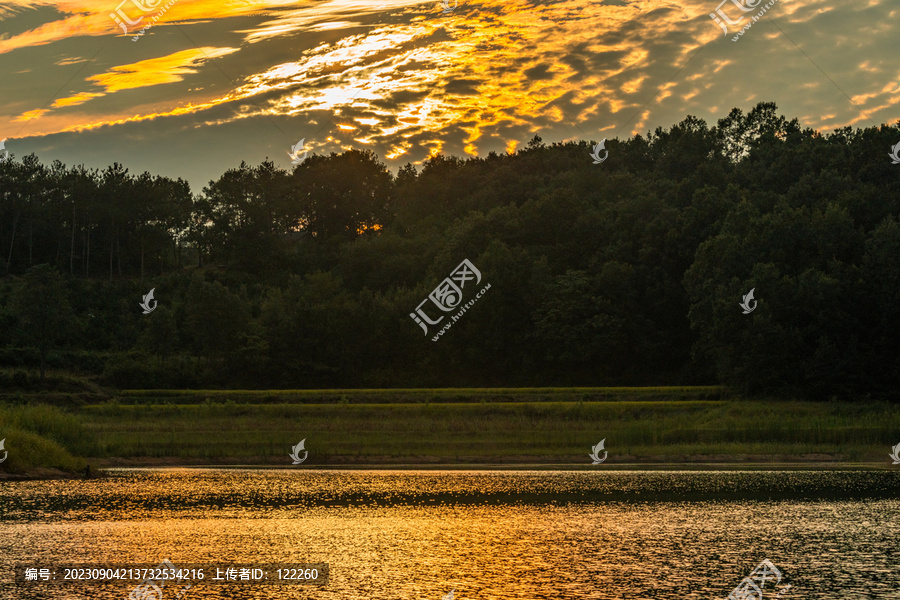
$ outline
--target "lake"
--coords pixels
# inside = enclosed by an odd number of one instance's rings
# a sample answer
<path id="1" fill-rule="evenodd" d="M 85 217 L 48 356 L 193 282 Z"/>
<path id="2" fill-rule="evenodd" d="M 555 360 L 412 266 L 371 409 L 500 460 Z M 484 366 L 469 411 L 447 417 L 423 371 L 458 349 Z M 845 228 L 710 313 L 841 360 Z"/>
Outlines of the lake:
<path id="1" fill-rule="evenodd" d="M 900 471 L 520 471 L 203 469 L 115 469 L 109 479 L 81 481 L 29 481 L 0 483 L 0 599 L 125 599 L 140 582 L 74 583 L 14 582 L 14 568 L 69 564 L 157 566 L 166 558 L 178 568 L 247 565 L 283 566 L 328 563 L 326 585 L 261 582 L 210 583 L 211 573 L 185 590 L 184 582 L 161 586 L 162 598 L 207 599 L 440 600 L 454 589 L 454 600 L 601 599 L 723 599 L 767 558 L 782 578 L 763 578 L 763 599 L 900 599 Z"/>

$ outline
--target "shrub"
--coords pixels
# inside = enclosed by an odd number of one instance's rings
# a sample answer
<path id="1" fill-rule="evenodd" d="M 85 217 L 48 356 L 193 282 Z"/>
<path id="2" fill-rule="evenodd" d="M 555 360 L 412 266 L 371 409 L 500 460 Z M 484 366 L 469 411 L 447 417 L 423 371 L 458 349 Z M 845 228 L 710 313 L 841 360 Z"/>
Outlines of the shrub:
<path id="1" fill-rule="evenodd" d="M 58 443 L 33 433 L 13 428 L 4 428 L 3 433 L 5 440 L 4 444 L 7 454 L 7 460 L 0 464 L 0 470 L 12 473 L 23 473 L 30 469 L 37 468 L 54 468 L 72 472 L 83 469 L 85 465 L 84 460 L 73 456 Z"/>

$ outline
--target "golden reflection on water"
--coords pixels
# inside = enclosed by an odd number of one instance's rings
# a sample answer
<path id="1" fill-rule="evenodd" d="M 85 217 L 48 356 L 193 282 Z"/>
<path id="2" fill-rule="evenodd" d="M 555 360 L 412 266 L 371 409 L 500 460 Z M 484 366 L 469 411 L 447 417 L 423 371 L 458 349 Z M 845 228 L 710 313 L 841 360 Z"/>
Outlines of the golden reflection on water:
<path id="1" fill-rule="evenodd" d="M 756 478 L 773 490 L 783 480 L 808 489 L 886 489 L 897 486 L 897 473 L 785 473 L 703 473 L 370 472 L 208 470 L 120 471 L 121 477 L 103 481 L 4 483 L 0 495 L 5 507 L 0 524 L 0 566 L 5 574 L 12 562 L 157 563 L 167 557 L 177 566 L 200 563 L 329 563 L 332 577 L 325 588 L 253 586 L 235 589 L 198 584 L 186 598 L 320 599 L 437 599 L 456 588 L 455 599 L 639 599 L 724 598 L 763 557 L 772 560 L 788 578 L 794 598 L 884 598 L 900 584 L 895 561 L 899 530 L 896 499 L 844 500 L 640 500 L 641 493 L 654 489 L 683 495 L 699 488 L 712 497 L 726 489 L 748 491 Z M 129 590 L 120 585 L 71 598 L 124 598 Z M 591 500 L 591 496 L 628 489 L 633 500 Z M 4 591 L 0 598 L 39 598 Z M 815 595 L 816 590 L 837 590 L 832 594 Z"/>

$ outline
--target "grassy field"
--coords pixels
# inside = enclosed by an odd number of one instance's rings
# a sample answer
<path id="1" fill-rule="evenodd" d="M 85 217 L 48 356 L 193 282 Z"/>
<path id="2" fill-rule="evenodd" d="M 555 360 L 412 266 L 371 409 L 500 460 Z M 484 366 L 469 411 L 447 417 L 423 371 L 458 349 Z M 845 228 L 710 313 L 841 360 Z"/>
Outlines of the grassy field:
<path id="1" fill-rule="evenodd" d="M 815 461 L 890 467 L 889 448 L 900 441 L 900 413 L 891 404 L 875 402 L 827 403 L 730 399 L 723 389 L 711 388 L 589 388 L 567 389 L 410 390 L 125 391 L 109 402 L 85 404 L 69 409 L 47 406 L 0 406 L 0 439 L 7 430 L 16 432 L 6 443 L 12 453 L 16 435 L 31 434 L 93 464 L 258 464 L 289 465 L 288 450 L 305 437 L 309 457 L 304 465 L 453 464 L 460 463 L 589 464 L 588 451 L 603 438 L 610 456 L 604 465 L 639 463 L 790 462 Z M 83 464 L 74 458 L 72 469 Z"/>
<path id="2" fill-rule="evenodd" d="M 396 404 L 276 404 L 110 405 L 85 406 L 80 412 L 93 446 L 78 449 L 78 454 L 105 457 L 175 458 L 256 463 L 288 464 L 287 450 L 305 437 L 309 457 L 305 464 L 380 463 L 398 462 L 439 463 L 472 462 L 587 463 L 589 448 L 604 438 L 610 455 L 607 463 L 653 461 L 784 461 L 812 459 L 890 464 L 886 454 L 900 436 L 900 416 L 890 405 L 748 401 L 649 401 L 625 399 L 601 402 L 523 402 Z"/>
<path id="3" fill-rule="evenodd" d="M 231 401 L 239 403 L 271 404 L 302 403 L 343 403 L 347 404 L 451 402 L 532 402 L 555 401 L 589 401 L 639 398 L 645 400 L 682 400 L 719 399 L 728 394 L 723 386 L 657 386 L 653 387 L 594 387 L 572 388 L 501 388 L 383 389 L 273 390 L 123 390 L 116 396 L 120 402 L 130 404 L 162 403 L 171 404 L 188 404 Z"/>

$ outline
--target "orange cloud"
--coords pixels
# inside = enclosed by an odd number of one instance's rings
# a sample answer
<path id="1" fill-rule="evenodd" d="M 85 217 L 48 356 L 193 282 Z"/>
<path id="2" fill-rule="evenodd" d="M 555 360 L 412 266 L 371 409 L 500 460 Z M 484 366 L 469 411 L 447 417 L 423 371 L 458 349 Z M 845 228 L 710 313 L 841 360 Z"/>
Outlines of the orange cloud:
<path id="1" fill-rule="evenodd" d="M 205 47 L 186 50 L 165 56 L 146 60 L 131 64 L 113 67 L 111 71 L 87 78 L 108 92 L 115 92 L 123 90 L 177 82 L 183 80 L 184 75 L 197 73 L 196 67 L 205 61 L 236 52 L 238 48 L 221 48 Z"/>
<path id="2" fill-rule="evenodd" d="M 106 94 L 98 93 L 82 92 L 69 97 L 57 99 L 52 106 L 55 108 L 80 105 L 95 97 L 101 97 Z"/>
<path id="3" fill-rule="evenodd" d="M 49 112 L 49 109 L 36 109 L 23 113 L 12 120 L 15 122 L 26 122 L 34 118 L 39 117 L 48 112 Z"/>
<path id="4" fill-rule="evenodd" d="M 64 16 L 17 35 L 0 36 L 0 55 L 18 49 L 44 45 L 63 40 L 88 36 L 109 36 L 130 37 L 159 14 L 155 27 L 170 22 L 203 19 L 218 19 L 253 14 L 268 8 L 275 8 L 295 3 L 295 0 L 187 0 L 173 4 L 168 10 L 161 14 L 166 1 L 143 2 L 148 9 L 142 13 L 134 2 L 125 2 L 122 8 L 133 19 L 140 17 L 142 23 L 130 29 L 127 35 L 122 32 L 110 16 L 119 7 L 121 0 L 63 0 L 59 1 L 39 0 L 21 0 L 15 3 L 30 9 L 51 9 Z"/>

